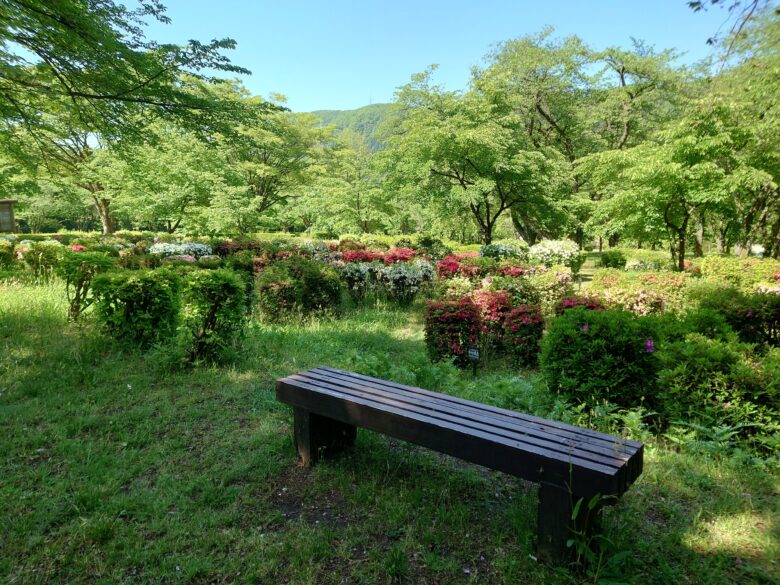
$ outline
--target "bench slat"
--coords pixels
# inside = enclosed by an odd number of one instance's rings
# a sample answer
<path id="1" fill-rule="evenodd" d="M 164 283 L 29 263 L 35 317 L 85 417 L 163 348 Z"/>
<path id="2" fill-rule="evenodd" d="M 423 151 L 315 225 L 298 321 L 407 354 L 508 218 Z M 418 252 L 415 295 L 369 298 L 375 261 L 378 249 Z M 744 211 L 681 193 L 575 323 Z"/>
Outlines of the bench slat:
<path id="1" fill-rule="evenodd" d="M 277 398 L 281 401 L 350 424 L 376 431 L 424 446 L 479 464 L 537 482 L 543 481 L 565 485 L 573 484 L 572 489 L 581 496 L 589 497 L 597 493 L 619 495 L 627 488 L 625 468 L 616 468 L 573 457 L 568 462 L 560 460 L 560 453 L 551 454 L 549 450 L 530 444 L 512 440 L 402 409 L 341 391 L 327 389 L 309 382 L 288 379 L 278 381 Z"/>
<path id="2" fill-rule="evenodd" d="M 393 394 L 429 408 L 508 429 L 532 433 L 542 433 L 546 436 L 552 435 L 561 439 L 592 447 L 594 451 L 613 456 L 627 461 L 636 450 L 634 446 L 621 438 L 610 435 L 601 434 L 597 436 L 574 432 L 568 429 L 541 424 L 535 417 L 510 416 L 515 412 L 498 409 L 496 411 L 477 408 L 466 402 L 455 402 L 448 400 L 449 396 L 442 394 L 417 393 L 406 388 L 382 385 L 378 379 L 361 379 L 342 376 L 322 368 L 316 368 L 300 374 L 309 376 L 322 375 L 333 381 L 337 380 L 345 385 L 367 386 L 383 392 Z"/>
<path id="3" fill-rule="evenodd" d="M 314 382 L 326 384 L 333 389 L 345 388 L 363 396 L 370 395 L 373 399 L 416 412 L 507 438 L 535 444 L 559 453 L 568 460 L 574 450 L 579 458 L 618 468 L 623 466 L 631 456 L 611 448 L 593 444 L 576 438 L 564 438 L 541 431 L 535 428 L 519 424 L 507 424 L 504 420 L 496 424 L 495 419 L 481 416 L 472 409 L 466 410 L 451 409 L 444 403 L 438 403 L 429 398 L 423 400 L 400 393 L 390 392 L 374 388 L 371 383 L 359 384 L 352 382 L 345 382 L 340 378 L 326 376 L 317 371 L 309 371 L 290 378 L 297 379 L 310 379 Z"/>
<path id="4" fill-rule="evenodd" d="M 327 371 L 351 378 L 378 383 L 388 387 L 401 389 L 443 400 L 456 404 L 470 407 L 490 413 L 506 416 L 510 418 L 533 422 L 552 429 L 557 429 L 614 443 L 615 436 L 604 433 L 538 417 L 472 401 L 446 394 L 439 393 L 415 387 L 354 373 L 325 366 L 313 369 Z M 644 445 L 640 442 L 626 439 L 620 441 L 627 447 L 639 448 Z"/>

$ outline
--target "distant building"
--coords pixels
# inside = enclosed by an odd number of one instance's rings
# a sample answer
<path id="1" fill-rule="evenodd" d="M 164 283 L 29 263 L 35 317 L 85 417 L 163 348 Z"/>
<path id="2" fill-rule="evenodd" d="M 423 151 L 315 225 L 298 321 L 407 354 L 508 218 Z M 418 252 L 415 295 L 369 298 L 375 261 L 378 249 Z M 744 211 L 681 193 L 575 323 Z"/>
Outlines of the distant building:
<path id="1" fill-rule="evenodd" d="M 14 204 L 18 201 L 11 199 L 0 199 L 0 233 L 4 232 L 8 232 L 12 233 L 16 231 L 16 227 L 14 215 Z"/>

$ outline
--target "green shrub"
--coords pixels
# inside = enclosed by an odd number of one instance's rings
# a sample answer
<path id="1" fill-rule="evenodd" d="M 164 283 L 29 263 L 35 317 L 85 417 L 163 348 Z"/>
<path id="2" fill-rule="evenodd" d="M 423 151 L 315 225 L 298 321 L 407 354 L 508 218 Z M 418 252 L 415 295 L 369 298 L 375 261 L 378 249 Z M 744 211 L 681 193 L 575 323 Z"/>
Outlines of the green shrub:
<path id="1" fill-rule="evenodd" d="M 294 312 L 308 313 L 326 311 L 335 311 L 340 307 L 341 291 L 341 281 L 335 268 L 301 257 L 291 257 L 263 269 L 257 280 L 257 301 L 261 312 L 269 318 L 275 319 Z"/>
<path id="2" fill-rule="evenodd" d="M 614 250 L 605 251 L 600 254 L 599 261 L 601 267 L 607 268 L 624 269 L 627 261 L 625 256 L 620 251 Z"/>
<path id="3" fill-rule="evenodd" d="M 542 297 L 541 291 L 542 287 L 535 286 L 531 279 L 522 277 L 502 276 L 496 276 L 491 278 L 488 285 L 490 290 L 498 291 L 502 290 L 510 293 L 512 297 L 512 302 L 514 306 L 536 306 L 540 305 Z"/>
<path id="4" fill-rule="evenodd" d="M 17 247 L 17 251 L 21 256 L 24 263 L 34 273 L 36 278 L 47 279 L 53 274 L 54 270 L 65 251 L 65 247 L 57 241 L 43 241 L 24 244 Z"/>
<path id="5" fill-rule="evenodd" d="M 243 332 L 247 312 L 244 282 L 240 275 L 230 269 L 212 269 L 192 272 L 188 275 L 183 293 L 185 324 L 191 337 L 189 356 L 191 360 L 203 360 L 209 362 L 221 362 L 232 355 Z"/>
<path id="6" fill-rule="evenodd" d="M 643 400 L 651 405 L 655 402 L 654 383 L 657 364 L 653 335 L 653 328 L 649 322 L 628 312 L 610 310 L 598 311 L 577 308 L 566 311 L 553 320 L 543 341 L 540 362 L 543 373 L 551 389 L 560 391 L 579 402 L 606 400 L 625 407 L 631 408 L 639 406 Z"/>
<path id="7" fill-rule="evenodd" d="M 381 268 L 378 272 L 378 278 L 388 299 L 404 306 L 410 305 L 427 280 L 428 275 L 424 273 L 420 266 L 415 264 L 398 262 Z"/>
<path id="8" fill-rule="evenodd" d="M 66 281 L 66 294 L 68 301 L 68 319 L 74 321 L 78 320 L 83 312 L 92 304 L 94 298 L 91 293 L 92 281 L 97 274 L 108 271 L 116 266 L 116 260 L 112 257 L 100 252 L 86 252 L 67 250 L 61 258 L 57 267 L 57 273 Z"/>
<path id="9" fill-rule="evenodd" d="M 0 270 L 7 270 L 13 268 L 16 262 L 15 249 L 14 242 L 0 238 Z"/>
<path id="10" fill-rule="evenodd" d="M 710 308 L 699 308 L 680 315 L 672 314 L 666 314 L 655 316 L 652 321 L 656 329 L 656 336 L 665 341 L 680 341 L 690 334 L 698 334 L 708 338 L 728 342 L 738 342 L 738 336 L 721 312 Z"/>
<path id="11" fill-rule="evenodd" d="M 780 261 L 772 259 L 742 258 L 723 256 L 711 256 L 703 258 L 700 267 L 702 277 L 728 283 L 744 292 L 754 292 L 758 284 L 765 283 L 772 281 L 774 276 L 780 269 Z"/>
<path id="12" fill-rule="evenodd" d="M 368 293 L 376 289 L 376 271 L 370 262 L 347 262 L 340 270 L 340 275 L 350 296 L 355 302 L 359 302 L 363 301 Z"/>
<path id="13" fill-rule="evenodd" d="M 745 294 L 733 287 L 725 287 L 710 286 L 699 287 L 689 292 L 694 303 L 701 308 L 712 309 L 721 313 L 743 342 L 764 344 L 772 346 L 780 346 L 780 295 L 769 293 Z"/>
<path id="14" fill-rule="evenodd" d="M 742 439 L 762 441 L 780 430 L 780 393 L 777 380 L 780 361 L 778 350 L 773 350 L 762 360 L 753 354 L 752 346 L 707 338 L 698 334 L 690 334 L 682 340 L 667 344 L 659 354 L 661 368 L 659 372 L 659 409 L 667 420 L 695 421 L 709 427 L 728 427 L 734 429 Z"/>
<path id="15" fill-rule="evenodd" d="M 180 296 L 180 277 L 170 270 L 159 269 L 150 271 L 116 272 L 97 275 L 93 280 L 92 287 L 96 300 L 96 314 L 105 331 L 118 340 L 146 347 L 157 341 L 165 341 L 173 336 L 179 322 Z"/>
<path id="16" fill-rule="evenodd" d="M 440 259 L 452 253 L 452 249 L 445 244 L 440 239 L 427 235 L 419 235 L 410 246 L 401 246 L 401 240 L 395 242 L 396 247 L 410 247 L 418 251 L 418 253 L 428 256 L 436 260 Z"/>

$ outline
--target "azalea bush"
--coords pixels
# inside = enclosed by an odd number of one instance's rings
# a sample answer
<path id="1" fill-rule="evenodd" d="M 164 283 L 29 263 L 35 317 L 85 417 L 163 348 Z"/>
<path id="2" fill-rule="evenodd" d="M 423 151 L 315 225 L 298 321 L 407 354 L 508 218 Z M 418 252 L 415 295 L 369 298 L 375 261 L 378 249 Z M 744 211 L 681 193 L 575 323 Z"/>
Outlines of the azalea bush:
<path id="1" fill-rule="evenodd" d="M 503 322 L 503 346 L 508 355 L 518 363 L 525 366 L 536 366 L 540 349 L 540 343 L 544 332 L 545 322 L 539 306 L 530 306 L 522 305 L 510 310 L 505 316 Z"/>
<path id="2" fill-rule="evenodd" d="M 180 312 L 180 277 L 166 268 L 148 271 L 122 271 L 100 274 L 94 277 L 91 287 L 94 293 L 97 319 L 107 333 L 120 341 L 146 347 L 155 342 L 167 340 L 174 335 L 179 322 Z"/>
<path id="3" fill-rule="evenodd" d="M 573 297 L 564 297 L 555 307 L 555 313 L 559 315 L 566 311 L 571 309 L 582 308 L 588 310 L 605 310 L 606 308 L 599 299 L 596 298 L 571 296 Z"/>
<path id="4" fill-rule="evenodd" d="M 247 312 L 244 283 L 240 275 L 230 269 L 197 270 L 188 275 L 183 291 L 184 323 L 188 339 L 188 356 L 191 361 L 221 362 L 235 355 L 238 345 L 243 333 Z"/>
<path id="5" fill-rule="evenodd" d="M 486 244 L 481 247 L 479 252 L 480 256 L 491 258 L 498 260 L 509 258 L 516 259 L 525 259 L 528 257 L 529 245 L 523 240 L 518 239 L 516 240 L 503 240 L 494 242 L 490 244 Z"/>
<path id="6" fill-rule="evenodd" d="M 0 239 L 0 270 L 9 269 L 13 267 L 16 264 L 15 245 L 13 241 L 5 239 Z"/>
<path id="7" fill-rule="evenodd" d="M 614 250 L 602 252 L 599 257 L 599 263 L 601 267 L 610 268 L 623 269 L 626 265 L 627 259 L 620 251 Z"/>
<path id="8" fill-rule="evenodd" d="M 72 321 L 78 320 L 82 314 L 94 301 L 92 293 L 92 283 L 95 276 L 103 272 L 107 272 L 116 266 L 116 259 L 111 256 L 98 252 L 74 251 L 80 246 L 71 246 L 70 250 L 65 251 L 56 268 L 58 275 L 65 280 L 68 305 L 68 319 Z"/>
<path id="9" fill-rule="evenodd" d="M 349 262 L 340 268 L 339 272 L 348 293 L 354 301 L 359 302 L 363 300 L 369 292 L 375 290 L 377 285 L 374 271 L 371 264 L 367 262 Z"/>
<path id="10" fill-rule="evenodd" d="M 403 306 L 407 306 L 411 304 L 426 282 L 427 274 L 418 266 L 412 264 L 402 263 L 396 263 L 385 266 L 378 271 L 378 280 L 382 285 L 384 291 L 389 299 Z"/>
<path id="11" fill-rule="evenodd" d="M 271 319 L 277 319 L 293 313 L 308 314 L 319 312 L 335 312 L 340 308 L 342 285 L 338 272 L 334 267 L 301 257 L 296 256 L 275 263 L 262 269 L 257 279 L 256 287 L 257 303 L 262 314 Z"/>
<path id="12" fill-rule="evenodd" d="M 777 273 L 780 269 L 780 260 L 770 259 L 744 258 L 721 256 L 708 256 L 702 260 L 700 266 L 701 276 L 729 284 L 745 292 L 754 292 L 758 285 L 774 281 Z"/>
<path id="13" fill-rule="evenodd" d="M 196 259 L 202 256 L 211 255 L 213 252 L 211 247 L 205 244 L 195 243 L 155 243 L 148 248 L 148 252 L 151 254 L 164 257 L 174 256 L 187 257 L 192 257 Z"/>
<path id="14" fill-rule="evenodd" d="M 482 282 L 487 286 L 489 290 L 500 291 L 506 291 L 511 294 L 512 304 L 516 306 L 519 305 L 535 306 L 540 305 L 542 297 L 540 290 L 529 278 L 505 276 L 494 276 Z"/>
<path id="15" fill-rule="evenodd" d="M 542 241 L 530 247 L 528 255 L 529 259 L 545 266 L 550 267 L 557 265 L 562 265 L 572 269 L 573 272 L 577 272 L 586 258 L 586 254 L 580 250 L 579 246 L 574 242 L 570 240 L 542 240 Z"/>
<path id="16" fill-rule="evenodd" d="M 428 353 L 433 361 L 452 360 L 460 367 L 466 367 L 469 363 L 467 354 L 469 347 L 479 345 L 480 340 L 481 322 L 479 309 L 470 297 L 465 296 L 460 299 L 454 300 L 430 301 L 426 304 L 425 323 L 425 340 Z"/>
<path id="17" fill-rule="evenodd" d="M 504 329 L 504 324 L 506 317 L 512 309 L 512 297 L 511 293 L 501 290 L 496 291 L 486 290 L 479 290 L 472 293 L 471 298 L 475 305 L 478 307 L 482 326 L 483 341 L 487 344 L 496 345 L 500 345 Z"/>
<path id="18" fill-rule="evenodd" d="M 652 322 L 628 312 L 617 310 L 592 311 L 582 307 L 566 311 L 553 319 L 543 340 L 540 361 L 542 371 L 551 391 L 559 391 L 580 403 L 594 402 L 605 400 L 627 408 L 634 408 L 643 404 L 654 407 L 657 402 L 655 381 L 658 368 L 654 330 Z"/>
<path id="19" fill-rule="evenodd" d="M 547 270 L 541 271 L 529 277 L 529 281 L 536 290 L 539 296 L 541 308 L 545 314 L 549 314 L 553 313 L 556 305 L 564 298 L 571 295 L 574 290 L 574 283 L 572 271 L 570 268 L 562 266 L 555 266 Z"/>
<path id="20" fill-rule="evenodd" d="M 16 248 L 17 257 L 21 259 L 25 266 L 33 272 L 36 278 L 46 280 L 54 274 L 54 270 L 62 257 L 66 249 L 62 244 L 55 240 L 47 240 L 38 242 L 29 242 L 23 241 Z"/>
<path id="21" fill-rule="evenodd" d="M 764 355 L 757 355 L 754 346 L 708 338 L 700 334 L 689 334 L 684 339 L 668 344 L 659 355 L 661 369 L 658 374 L 660 398 L 659 408 L 666 420 L 694 421 L 709 427 L 728 427 L 736 430 L 741 438 L 764 448 L 774 443 L 780 428 L 780 349 L 774 349 Z"/>

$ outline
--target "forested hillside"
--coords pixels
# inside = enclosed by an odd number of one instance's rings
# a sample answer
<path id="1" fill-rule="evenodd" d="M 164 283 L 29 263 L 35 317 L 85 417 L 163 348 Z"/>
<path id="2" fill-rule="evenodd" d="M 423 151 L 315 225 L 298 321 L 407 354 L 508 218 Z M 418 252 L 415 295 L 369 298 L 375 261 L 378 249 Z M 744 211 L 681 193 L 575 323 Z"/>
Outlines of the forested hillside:
<path id="1" fill-rule="evenodd" d="M 391 117 L 392 104 L 372 104 L 352 110 L 317 110 L 312 113 L 326 124 L 335 126 L 337 132 L 347 129 L 351 130 L 365 137 L 370 150 L 374 152 L 381 149 L 384 145 L 383 136 L 383 123 Z"/>

